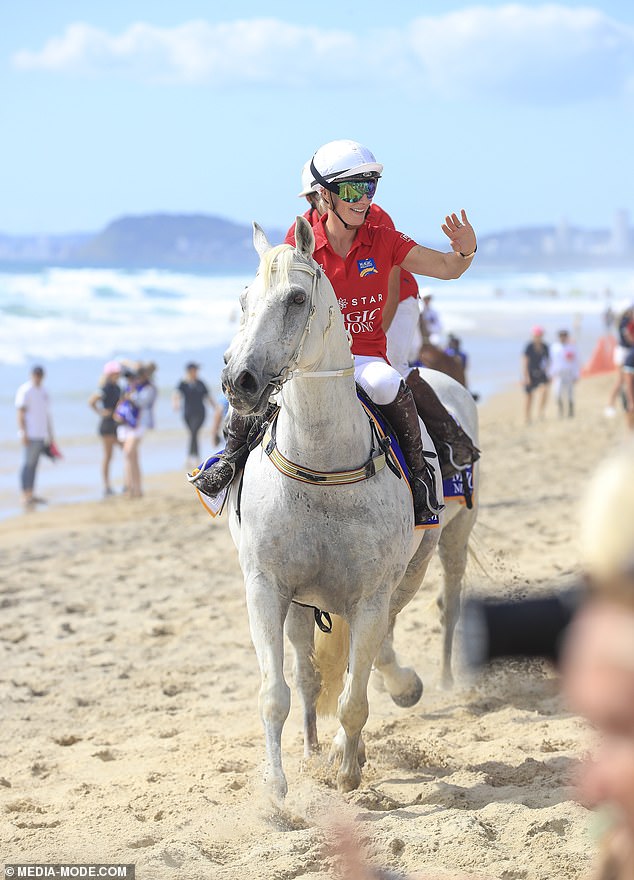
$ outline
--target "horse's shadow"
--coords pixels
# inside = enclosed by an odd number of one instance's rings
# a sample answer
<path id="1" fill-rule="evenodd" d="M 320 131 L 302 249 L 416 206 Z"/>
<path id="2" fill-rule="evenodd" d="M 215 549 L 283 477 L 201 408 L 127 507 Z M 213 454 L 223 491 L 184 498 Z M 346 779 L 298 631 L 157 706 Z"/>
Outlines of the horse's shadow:
<path id="1" fill-rule="evenodd" d="M 537 810 L 571 800 L 572 777 L 579 763 L 578 759 L 565 756 L 556 756 L 543 761 L 527 758 L 519 765 L 498 761 L 488 761 L 459 768 L 429 768 L 429 772 L 400 776 L 383 777 L 372 789 L 359 790 L 353 801 L 365 810 L 360 819 L 375 820 L 388 811 L 401 816 L 420 819 L 420 811 L 411 808 L 423 806 L 435 806 L 442 810 L 455 809 L 469 811 L 478 811 L 490 804 L 510 803 Z M 477 774 L 480 778 L 471 785 L 454 784 L 446 779 L 458 771 Z M 401 797 L 390 796 L 389 788 L 397 786 Z M 412 791 L 412 797 L 403 799 L 402 792 Z M 425 789 L 414 793 L 415 788 Z"/>

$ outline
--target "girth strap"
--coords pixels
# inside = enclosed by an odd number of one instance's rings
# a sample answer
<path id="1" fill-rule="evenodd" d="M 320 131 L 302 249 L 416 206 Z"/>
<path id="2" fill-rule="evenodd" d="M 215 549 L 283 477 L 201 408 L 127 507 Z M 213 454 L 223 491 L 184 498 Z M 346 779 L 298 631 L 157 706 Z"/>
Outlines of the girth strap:
<path id="1" fill-rule="evenodd" d="M 368 479 L 384 468 L 386 464 L 386 455 L 384 449 L 375 449 L 374 440 L 377 436 L 374 422 L 370 419 L 372 429 L 373 443 L 370 457 L 364 465 L 356 469 L 343 471 L 327 472 L 318 471 L 295 464 L 285 457 L 279 450 L 276 443 L 276 425 L 278 412 L 274 414 L 262 439 L 262 445 L 266 454 L 277 469 L 285 475 L 293 479 L 306 483 L 323 486 L 330 486 L 351 484 Z"/>

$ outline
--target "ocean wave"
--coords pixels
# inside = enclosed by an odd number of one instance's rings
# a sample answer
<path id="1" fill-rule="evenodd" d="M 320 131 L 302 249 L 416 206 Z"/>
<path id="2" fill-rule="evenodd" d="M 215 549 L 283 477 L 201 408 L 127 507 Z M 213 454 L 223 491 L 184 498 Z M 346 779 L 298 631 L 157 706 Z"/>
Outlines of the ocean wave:
<path id="1" fill-rule="evenodd" d="M 73 269 L 50 267 L 31 272 L 0 272 L 0 363 L 21 364 L 36 358 L 52 360 L 67 357 L 106 357 L 121 352 L 151 348 L 156 351 L 175 352 L 225 345 L 236 332 L 239 315 L 238 295 L 253 277 L 219 276 L 158 270 Z M 634 300 L 634 279 L 631 273 L 619 270 L 554 273 L 487 273 L 477 268 L 460 279 L 447 283 L 420 278 L 422 290 L 433 293 L 445 327 L 453 332 L 498 336 L 507 333 L 516 334 L 536 320 L 571 324 L 584 315 L 598 317 L 609 304 L 615 311 Z"/>

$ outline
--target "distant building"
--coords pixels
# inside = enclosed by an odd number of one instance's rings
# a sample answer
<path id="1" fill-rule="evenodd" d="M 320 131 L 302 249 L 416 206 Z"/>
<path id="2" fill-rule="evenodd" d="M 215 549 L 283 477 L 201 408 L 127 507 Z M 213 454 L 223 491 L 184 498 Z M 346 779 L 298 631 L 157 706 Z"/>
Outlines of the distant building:
<path id="1" fill-rule="evenodd" d="M 631 248 L 629 218 L 628 210 L 622 209 L 617 211 L 614 217 L 611 233 L 610 244 L 609 250 L 614 254 L 620 256 L 625 256 L 630 252 Z"/>

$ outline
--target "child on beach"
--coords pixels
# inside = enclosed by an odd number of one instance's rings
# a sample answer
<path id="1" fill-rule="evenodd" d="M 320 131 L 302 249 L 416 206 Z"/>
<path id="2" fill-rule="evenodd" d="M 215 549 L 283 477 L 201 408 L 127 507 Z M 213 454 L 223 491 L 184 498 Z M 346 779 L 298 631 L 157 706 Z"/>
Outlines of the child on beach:
<path id="1" fill-rule="evenodd" d="M 574 388 L 580 374 L 579 361 L 575 344 L 571 341 L 569 332 L 565 329 L 558 332 L 558 341 L 551 346 L 550 353 L 550 371 L 553 381 L 553 389 L 558 408 L 559 416 L 563 417 L 567 405 L 567 417 L 574 417 Z"/>

